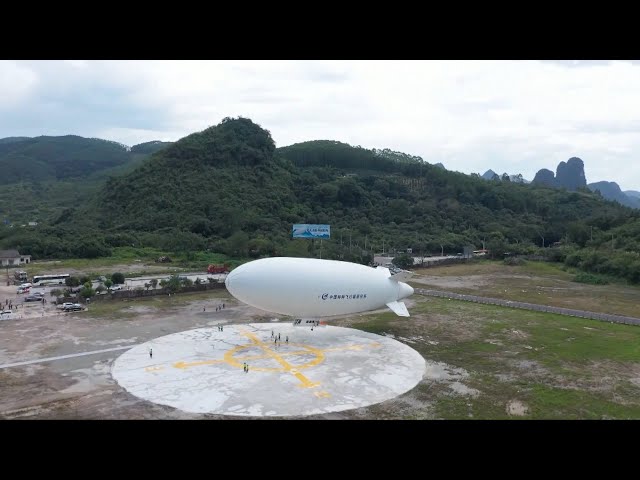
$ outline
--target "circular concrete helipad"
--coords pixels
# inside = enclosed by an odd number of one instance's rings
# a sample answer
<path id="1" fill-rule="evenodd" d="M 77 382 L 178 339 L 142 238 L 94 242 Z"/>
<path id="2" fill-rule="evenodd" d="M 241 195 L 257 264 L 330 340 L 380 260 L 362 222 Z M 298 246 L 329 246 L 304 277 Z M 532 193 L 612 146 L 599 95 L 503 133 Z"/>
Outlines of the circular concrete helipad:
<path id="1" fill-rule="evenodd" d="M 216 327 L 191 330 L 165 336 L 134 347 L 115 360 L 111 373 L 121 386 L 134 395 L 152 402 L 171 406 L 187 412 L 245 416 L 298 416 L 319 414 L 363 407 L 393 398 L 413 388 L 421 379 L 426 370 L 426 362 L 420 354 L 408 346 L 393 339 L 349 328 L 326 326 L 315 327 L 313 331 L 308 327 L 295 327 L 290 323 L 259 323 L 223 326 L 223 332 Z M 281 340 L 276 345 L 272 333 Z M 248 372 L 243 371 L 245 362 L 249 367 Z"/>

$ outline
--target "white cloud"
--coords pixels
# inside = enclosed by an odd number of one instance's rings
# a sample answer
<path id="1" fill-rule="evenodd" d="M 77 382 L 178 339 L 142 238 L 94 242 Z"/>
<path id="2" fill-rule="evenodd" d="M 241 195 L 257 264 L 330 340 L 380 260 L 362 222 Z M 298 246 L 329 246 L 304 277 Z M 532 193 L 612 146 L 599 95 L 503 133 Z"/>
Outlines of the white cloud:
<path id="1" fill-rule="evenodd" d="M 558 162 L 573 156 L 583 158 L 588 182 L 607 180 L 618 182 L 623 189 L 640 189 L 640 170 L 633 167 L 640 144 L 640 65 L 628 62 L 452 61 L 91 61 L 39 62 L 0 62 L 0 136 L 72 133 L 87 136 L 101 136 L 130 145 L 154 139 L 173 140 L 215 124 L 226 116 L 247 116 L 271 132 L 278 146 L 314 139 L 333 139 L 369 148 L 390 148 L 422 157 L 432 163 L 442 162 L 451 170 L 482 173 L 490 168 L 497 172 L 521 173 L 530 180 L 541 167 L 555 171 Z"/>
<path id="2" fill-rule="evenodd" d="M 12 61 L 0 61 L 0 113 L 2 111 L 21 104 L 28 96 L 37 83 L 37 77 L 31 70 Z"/>

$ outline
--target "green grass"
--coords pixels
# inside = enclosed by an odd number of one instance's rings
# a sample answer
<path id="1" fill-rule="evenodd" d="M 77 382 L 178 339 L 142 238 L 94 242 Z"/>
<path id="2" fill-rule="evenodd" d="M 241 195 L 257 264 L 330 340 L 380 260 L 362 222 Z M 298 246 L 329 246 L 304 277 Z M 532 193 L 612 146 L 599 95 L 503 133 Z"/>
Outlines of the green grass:
<path id="1" fill-rule="evenodd" d="M 353 326 L 370 332 L 414 339 L 409 345 L 430 362 L 444 362 L 450 369 L 461 368 L 469 375 L 456 381 L 481 392 L 477 397 L 457 394 L 451 389 L 451 381 L 428 381 L 420 383 L 412 394 L 425 404 L 424 409 L 403 410 L 400 418 L 491 419 L 561 419 L 640 418 L 640 388 L 629 381 L 640 368 L 640 327 L 603 322 L 559 315 L 451 300 L 415 296 L 415 305 L 410 308 L 411 319 L 402 319 L 386 313 L 353 318 Z M 511 415 L 506 411 L 510 401 L 520 401 L 527 409 L 525 416 Z"/>
<path id="2" fill-rule="evenodd" d="M 640 405 L 623 405 L 609 400 L 602 395 L 572 389 L 556 388 L 543 385 L 533 385 L 530 391 L 526 393 L 525 400 L 530 407 L 530 418 L 537 419 L 640 419 Z"/>

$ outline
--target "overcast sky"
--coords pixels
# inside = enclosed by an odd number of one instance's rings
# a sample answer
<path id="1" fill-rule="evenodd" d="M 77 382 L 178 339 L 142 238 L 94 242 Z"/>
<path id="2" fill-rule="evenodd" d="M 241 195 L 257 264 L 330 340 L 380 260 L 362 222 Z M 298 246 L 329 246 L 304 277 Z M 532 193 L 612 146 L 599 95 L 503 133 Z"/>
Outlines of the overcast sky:
<path id="1" fill-rule="evenodd" d="M 278 147 L 315 139 L 332 139 L 367 148 L 388 148 L 421 157 L 431 163 L 442 162 L 448 170 L 483 173 L 490 168 L 499 173 L 522 174 L 531 181 L 538 169 L 547 168 L 555 172 L 558 163 L 575 155 L 583 159 L 588 183 L 603 180 L 616 181 L 623 190 L 640 190 L 640 66 L 637 62 L 603 61 L 164 61 L 0 61 L 0 137 L 74 134 L 117 141 L 130 146 L 152 140 L 174 141 L 220 122 L 225 117 L 246 116 L 270 131 Z"/>

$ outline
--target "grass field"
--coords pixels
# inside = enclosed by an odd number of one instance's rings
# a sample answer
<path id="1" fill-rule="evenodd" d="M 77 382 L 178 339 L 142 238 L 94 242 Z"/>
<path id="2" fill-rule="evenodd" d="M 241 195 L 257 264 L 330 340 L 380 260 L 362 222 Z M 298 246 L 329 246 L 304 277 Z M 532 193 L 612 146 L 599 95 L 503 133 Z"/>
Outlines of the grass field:
<path id="1" fill-rule="evenodd" d="M 415 296 L 410 319 L 401 319 L 390 313 L 363 316 L 353 320 L 353 326 L 370 332 L 394 336 L 410 345 L 424 356 L 433 371 L 442 368 L 449 378 L 443 381 L 432 380 L 421 383 L 413 393 L 413 403 L 424 406 L 406 411 L 402 418 L 471 418 L 494 419 L 512 418 L 557 419 L 640 418 L 640 328 L 549 314 L 435 298 Z M 384 418 L 390 415 L 378 406 L 373 408 L 375 414 Z"/>
<path id="2" fill-rule="evenodd" d="M 598 312 L 640 317 L 640 287 L 619 283 L 604 285 L 590 285 L 574 282 L 575 273 L 560 269 L 558 265 L 541 262 L 529 262 L 521 266 L 508 266 L 500 262 L 481 261 L 481 262 L 415 270 L 417 274 L 410 283 L 416 288 L 430 288 L 489 297 Z"/>

